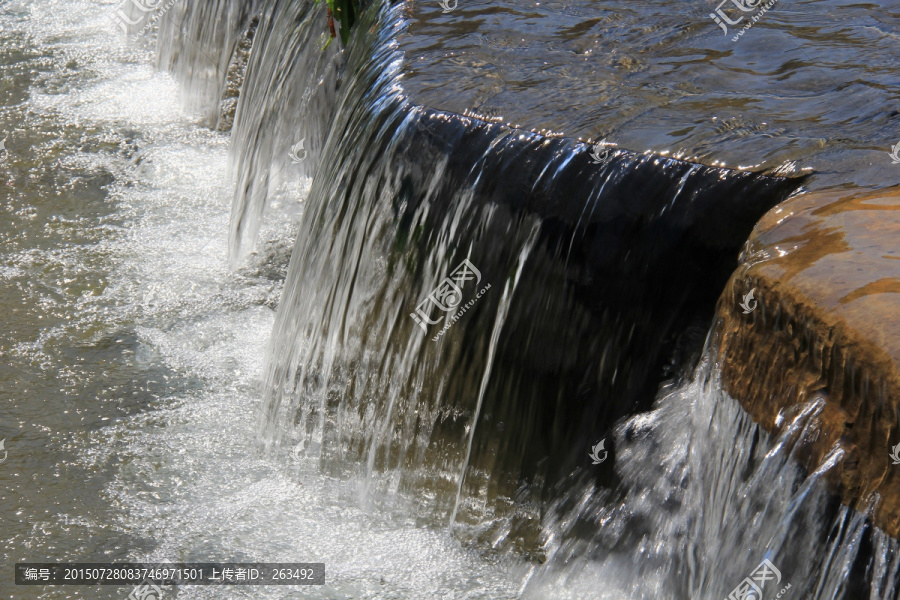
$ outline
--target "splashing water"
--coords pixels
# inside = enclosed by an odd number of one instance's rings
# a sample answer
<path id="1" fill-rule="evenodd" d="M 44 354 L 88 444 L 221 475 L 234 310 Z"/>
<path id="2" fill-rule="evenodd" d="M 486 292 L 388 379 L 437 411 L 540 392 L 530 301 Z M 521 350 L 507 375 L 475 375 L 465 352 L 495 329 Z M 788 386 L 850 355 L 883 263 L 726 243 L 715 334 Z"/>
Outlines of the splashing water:
<path id="1" fill-rule="evenodd" d="M 615 431 L 615 466 L 623 485 L 614 492 L 590 486 L 577 487 L 556 501 L 545 524 L 549 560 L 529 581 L 524 598 L 725 598 L 766 559 L 779 568 L 781 579 L 764 587 L 764 597 L 773 597 L 789 584 L 788 598 L 895 598 L 900 584 L 900 544 L 866 522 L 866 517 L 840 504 L 826 489 L 826 480 L 845 455 L 839 443 L 810 473 L 801 467 L 805 442 L 816 438 L 825 398 L 819 395 L 779 417 L 780 431 L 772 436 L 753 423 L 736 401 L 723 392 L 712 350 L 707 352 L 691 381 L 662 395 L 653 411 L 622 422 Z M 598 582 L 611 582 L 611 590 L 598 590 Z"/>

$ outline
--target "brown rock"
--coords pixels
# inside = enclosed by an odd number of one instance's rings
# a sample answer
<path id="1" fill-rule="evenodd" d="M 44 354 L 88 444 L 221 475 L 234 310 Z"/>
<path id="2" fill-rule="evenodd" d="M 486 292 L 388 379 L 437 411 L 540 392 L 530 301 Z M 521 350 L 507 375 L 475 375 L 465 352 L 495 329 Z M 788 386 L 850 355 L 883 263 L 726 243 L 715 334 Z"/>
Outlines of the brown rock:
<path id="1" fill-rule="evenodd" d="M 863 513 L 874 504 L 871 516 L 875 524 L 896 538 L 900 533 L 900 465 L 893 465 L 889 456 L 892 446 L 900 444 L 900 187 L 874 192 L 843 190 L 797 196 L 773 209 L 757 225 L 745 250 L 743 264 L 732 277 L 721 298 L 719 312 L 720 360 L 725 388 L 766 430 L 775 431 L 777 414 L 821 391 L 827 403 L 814 431 L 805 442 L 807 466 L 812 467 L 839 441 L 847 454 L 831 481 L 845 504 Z M 738 305 L 752 288 L 759 305 L 747 315 Z"/>

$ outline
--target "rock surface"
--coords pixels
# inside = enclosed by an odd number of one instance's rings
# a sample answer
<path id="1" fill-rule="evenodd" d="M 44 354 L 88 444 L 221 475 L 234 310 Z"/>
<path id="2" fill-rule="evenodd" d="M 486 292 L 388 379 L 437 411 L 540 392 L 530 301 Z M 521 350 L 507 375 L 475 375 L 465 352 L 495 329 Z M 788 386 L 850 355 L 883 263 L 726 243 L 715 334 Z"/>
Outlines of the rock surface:
<path id="1" fill-rule="evenodd" d="M 797 196 L 773 209 L 757 225 L 745 250 L 743 264 L 733 276 L 723 294 L 719 309 L 720 360 L 726 389 L 769 432 L 778 428 L 778 416 L 818 393 L 823 393 L 827 403 L 815 431 L 808 438 L 808 465 L 815 465 L 838 441 L 847 454 L 832 483 L 845 504 L 861 512 L 869 512 L 875 524 L 896 538 L 900 532 L 900 465 L 894 465 L 889 453 L 900 441 L 900 187 L 878 191 L 841 190 Z M 741 303 L 752 289 L 756 300 Z"/>
<path id="2" fill-rule="evenodd" d="M 250 25 L 242 34 L 236 45 L 228 67 L 225 85 L 219 105 L 219 114 L 216 126 L 217 131 L 231 131 L 233 124 L 241 88 L 243 84 L 247 65 L 249 61 L 254 36 L 259 23 L 259 16 L 252 18 Z"/>

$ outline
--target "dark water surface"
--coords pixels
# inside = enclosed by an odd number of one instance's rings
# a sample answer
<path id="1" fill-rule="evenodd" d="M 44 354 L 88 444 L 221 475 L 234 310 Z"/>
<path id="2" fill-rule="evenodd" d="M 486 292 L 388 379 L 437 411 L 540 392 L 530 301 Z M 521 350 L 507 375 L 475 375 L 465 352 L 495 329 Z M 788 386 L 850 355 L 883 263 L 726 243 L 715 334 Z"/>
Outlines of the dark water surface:
<path id="1" fill-rule="evenodd" d="M 400 38 L 408 57 L 405 85 L 414 101 L 443 110 L 473 113 L 524 127 L 595 141 L 605 139 L 627 149 L 652 152 L 736 168 L 773 169 L 788 162 L 816 171 L 811 188 L 849 185 L 884 187 L 900 183 L 900 171 L 887 154 L 900 137 L 900 5 L 894 1 L 852 2 L 841 0 L 779 0 L 735 42 L 731 40 L 756 12 L 751 12 L 726 35 L 709 15 L 720 3 L 709 0 L 622 2 L 575 1 L 503 2 L 461 0 L 455 10 L 444 14 L 438 1 L 410 4 L 408 33 Z M 742 14 L 729 1 L 722 8 L 732 21 Z"/>

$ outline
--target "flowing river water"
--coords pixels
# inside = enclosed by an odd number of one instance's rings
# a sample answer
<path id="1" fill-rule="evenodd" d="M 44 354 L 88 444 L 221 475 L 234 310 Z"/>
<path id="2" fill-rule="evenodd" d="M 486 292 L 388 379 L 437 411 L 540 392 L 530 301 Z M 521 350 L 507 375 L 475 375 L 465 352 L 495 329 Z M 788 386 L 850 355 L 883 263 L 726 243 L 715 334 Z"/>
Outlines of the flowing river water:
<path id="1" fill-rule="evenodd" d="M 822 403 L 816 398 L 787 419 L 786 432 L 774 439 L 755 426 L 719 387 L 712 338 L 693 376 L 665 386 L 652 407 L 640 403 L 648 383 L 638 377 L 609 384 L 547 380 L 537 366 L 507 364 L 512 347 L 541 343 L 510 334 L 524 327 L 523 292 L 560 284 L 556 270 L 541 280 L 525 265 L 544 264 L 547 238 L 535 216 L 507 226 L 504 211 L 478 201 L 483 181 L 467 182 L 453 219 L 407 263 L 384 251 L 391 216 L 377 203 L 406 193 L 387 176 L 329 203 L 355 172 L 380 173 L 403 139 L 414 154 L 434 131 L 393 105 L 391 78 L 377 79 L 357 104 L 387 106 L 375 125 L 361 122 L 347 100 L 336 118 L 368 150 L 333 163 L 317 186 L 302 174 L 259 173 L 292 138 L 245 115 L 232 135 L 209 129 L 209 115 L 179 98 L 203 96 L 156 67 L 157 47 L 150 35 L 126 40 L 110 17 L 112 3 L 65 1 L 0 1 L 0 193 L 0 435 L 9 457 L 0 467 L 0 598 L 127 598 L 129 588 L 12 586 L 11 565 L 24 561 L 325 562 L 325 587 L 178 587 L 165 593 L 177 598 L 487 598 L 723 598 L 765 558 L 779 567 L 791 598 L 896 598 L 900 556 L 898 545 L 826 494 L 820 482 L 843 454 L 837 446 L 815 473 L 803 473 L 790 459 Z M 396 269 L 430 289 L 455 251 L 448 241 L 458 229 L 492 287 L 470 325 L 457 324 L 446 336 L 480 349 L 473 354 L 432 349 L 430 338 L 400 346 L 414 328 L 404 309 L 419 297 L 400 282 L 381 287 L 379 277 Z M 572 421 L 604 417 L 619 419 L 606 435 L 616 448 L 603 478 L 547 482 L 545 464 L 530 464 L 528 442 L 548 443 L 535 423 L 537 395 L 556 389 L 581 399 L 612 391 L 630 400 L 561 419 L 560 438 L 590 436 Z M 678 207 L 679 193 L 696 189 L 697 212 L 720 194 L 783 198 L 795 185 L 624 156 L 605 175 L 612 198 L 631 183 L 614 173 L 636 173 L 661 182 L 655 190 L 692 223 L 694 206 Z M 297 104 L 260 80 L 246 90 L 262 121 Z M 635 321 L 627 332 L 585 313 L 579 326 L 610 332 L 610 347 L 664 321 Z M 247 209 L 257 252 L 236 252 L 233 172 L 240 190 L 235 214 Z M 286 69 L 297 57 L 273 52 L 255 58 L 257 78 Z M 310 157 L 335 158 L 340 143 L 310 126 Z M 415 248 L 417 227 L 433 224 L 431 212 L 411 210 L 401 219 Z M 313 81 L 334 69 L 333 55 L 315 50 L 316 65 L 296 77 Z M 298 47 L 292 35 L 315 20 L 295 29 L 265 29 L 269 46 Z M 697 315 L 686 310 L 672 332 L 704 339 Z M 424 183 L 436 196 L 454 174 L 449 158 Z M 742 223 L 706 223 L 697 216 L 693 231 L 745 231 Z M 635 353 L 621 363 L 638 372 L 664 359 Z M 561 176 L 571 161 L 567 145 L 552 149 Z M 485 236 L 507 239 L 504 251 L 484 251 Z M 444 138 L 437 145 L 451 157 L 465 142 Z M 577 319 L 581 305 L 573 299 L 554 308 Z M 615 361 L 597 368 L 598 381 L 618 370 Z M 550 458 L 555 466 L 571 467 L 568 453 Z M 710 263 L 710 272 L 728 273 L 728 261 Z M 307 111 L 321 96 L 295 98 Z M 522 479 L 502 480 L 500 472 L 516 471 Z M 558 365 L 574 370 L 561 348 Z M 658 261 L 665 249 L 639 256 Z M 587 445 L 571 450 L 585 461 Z M 235 267 L 228 254 L 248 257 Z M 498 388 L 517 402 L 499 400 Z"/>

